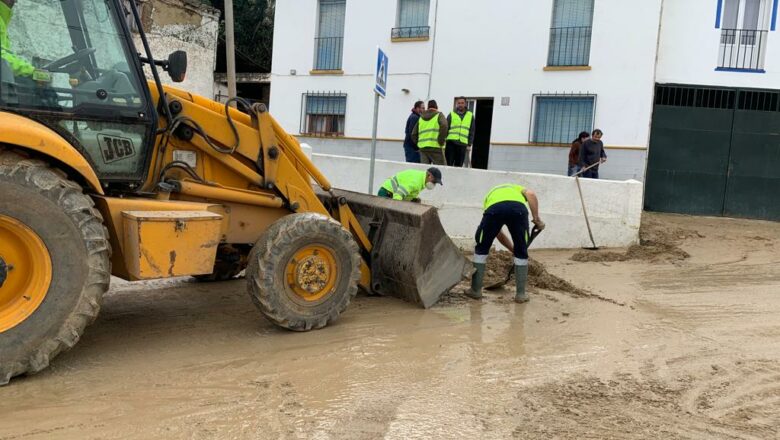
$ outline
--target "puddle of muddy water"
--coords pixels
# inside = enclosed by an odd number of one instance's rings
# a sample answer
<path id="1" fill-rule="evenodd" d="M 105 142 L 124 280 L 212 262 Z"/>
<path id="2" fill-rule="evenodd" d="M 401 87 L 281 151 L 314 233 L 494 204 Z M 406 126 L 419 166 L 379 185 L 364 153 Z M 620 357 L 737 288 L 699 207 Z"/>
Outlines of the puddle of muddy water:
<path id="1" fill-rule="evenodd" d="M 534 254 L 555 275 L 588 292 L 627 302 L 626 307 L 562 292 L 534 289 L 529 304 L 513 304 L 511 289 L 486 294 L 481 303 L 464 299 L 424 311 L 392 298 L 358 297 L 336 324 L 312 333 L 283 332 L 261 317 L 246 294 L 244 280 L 206 285 L 178 279 L 161 283 L 117 284 L 106 298 L 101 315 L 74 350 L 57 358 L 50 369 L 0 389 L 0 439 L 167 438 L 401 439 L 424 438 L 778 438 L 778 336 L 780 332 L 776 243 L 780 243 L 780 228 L 773 224 L 725 222 L 729 225 L 750 225 L 748 237 L 769 237 L 765 240 L 732 238 L 739 228 L 728 227 L 728 236 L 717 236 L 725 221 L 706 218 L 709 228 L 682 243 L 692 257 L 679 267 L 666 263 L 574 263 L 569 252 L 545 251 Z M 664 216 L 672 227 L 689 228 L 690 219 Z M 686 279 L 696 281 L 697 287 L 685 285 Z"/>

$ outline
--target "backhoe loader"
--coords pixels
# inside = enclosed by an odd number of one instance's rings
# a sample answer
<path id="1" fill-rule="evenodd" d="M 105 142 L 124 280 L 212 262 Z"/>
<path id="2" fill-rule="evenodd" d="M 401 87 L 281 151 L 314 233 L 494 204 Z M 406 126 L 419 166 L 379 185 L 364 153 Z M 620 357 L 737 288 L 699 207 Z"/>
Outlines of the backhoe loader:
<path id="1" fill-rule="evenodd" d="M 296 139 L 284 131 L 263 106 L 236 97 L 222 104 L 161 83 L 160 71 L 166 71 L 174 82 L 182 82 L 186 73 L 186 53 L 177 50 L 165 59 L 154 59 L 133 0 L 0 0 L 3 15 L 0 96 L 0 384 L 15 376 L 43 370 L 57 354 L 73 346 L 98 313 L 112 275 L 129 281 L 188 276 L 207 281 L 234 279 L 244 270 L 248 291 L 263 316 L 282 328 L 298 331 L 322 328 L 339 317 L 360 287 L 369 294 L 392 295 L 427 308 L 461 279 L 467 263 L 444 232 L 434 208 L 335 189 L 304 153 Z M 136 50 L 129 27 L 139 34 L 141 50 Z M 144 68 L 153 79 L 145 80 Z"/>

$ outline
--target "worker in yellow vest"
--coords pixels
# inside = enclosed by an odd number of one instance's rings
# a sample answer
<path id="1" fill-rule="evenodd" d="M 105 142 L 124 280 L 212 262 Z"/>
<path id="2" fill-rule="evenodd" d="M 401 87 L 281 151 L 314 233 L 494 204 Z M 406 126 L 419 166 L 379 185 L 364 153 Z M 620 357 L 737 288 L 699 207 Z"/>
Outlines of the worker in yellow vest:
<path id="1" fill-rule="evenodd" d="M 514 269 L 516 284 L 515 302 L 522 303 L 527 302 L 529 298 L 525 291 L 528 274 L 528 257 L 527 242 L 529 234 L 529 209 L 533 218 L 533 222 L 539 230 L 543 230 L 545 226 L 540 218 L 538 208 L 538 199 L 533 191 L 520 185 L 512 184 L 504 184 L 492 188 L 485 198 L 483 204 L 484 214 L 475 235 L 476 244 L 473 264 L 475 269 L 471 282 L 471 287 L 465 294 L 474 299 L 482 299 L 482 288 L 488 255 L 494 240 L 498 237 L 500 243 L 514 253 Z M 502 231 L 503 226 L 507 226 L 511 237 L 511 242 Z"/>
<path id="2" fill-rule="evenodd" d="M 8 28 L 13 15 L 13 9 L 17 0 L 0 0 L 0 51 L 2 60 L 6 62 L 8 67 L 16 78 L 28 78 L 41 83 L 47 83 L 51 82 L 51 73 L 41 70 L 35 68 L 30 62 L 11 51 L 11 42 L 8 33 Z M 42 34 L 39 38 L 43 39 Z"/>
<path id="3" fill-rule="evenodd" d="M 447 165 L 457 167 L 463 167 L 465 159 L 473 143 L 474 135 L 475 119 L 473 113 L 467 109 L 466 97 L 458 97 L 455 101 L 455 111 L 451 112 L 447 118 L 449 129 L 446 146 L 445 153 Z"/>
<path id="4" fill-rule="evenodd" d="M 445 144 L 448 133 L 448 125 L 446 117 L 438 110 L 438 106 L 435 100 L 428 101 L 428 108 L 421 115 L 412 133 L 412 139 L 418 146 L 422 163 L 427 164 L 446 165 L 445 156 Z"/>
<path id="5" fill-rule="evenodd" d="M 401 201 L 409 201 L 420 202 L 419 195 L 423 189 L 433 190 L 436 184 L 443 185 L 442 180 L 442 173 L 438 168 L 432 167 L 427 170 L 410 169 L 402 171 L 390 178 L 386 180 L 379 190 L 377 195 L 381 197 L 390 198 Z"/>

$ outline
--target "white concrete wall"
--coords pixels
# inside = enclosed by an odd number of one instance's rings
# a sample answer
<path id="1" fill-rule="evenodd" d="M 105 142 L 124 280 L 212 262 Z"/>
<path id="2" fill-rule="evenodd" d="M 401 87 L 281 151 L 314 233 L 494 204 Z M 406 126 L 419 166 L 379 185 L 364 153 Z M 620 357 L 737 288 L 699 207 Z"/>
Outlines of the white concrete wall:
<path id="1" fill-rule="evenodd" d="M 490 171 L 442 167 L 444 186 L 437 186 L 435 190 L 421 192 L 422 202 L 437 207 L 444 229 L 462 246 L 474 246 L 473 236 L 482 216 L 482 205 L 484 196 L 493 186 L 509 182 L 517 183 L 534 190 L 540 199 L 540 215 L 548 227 L 534 244 L 534 248 L 577 248 L 590 245 L 577 188 L 573 178 L 552 175 Z M 581 183 L 588 213 L 597 245 L 605 247 L 623 247 L 637 243 L 642 207 L 642 184 L 636 181 L 611 181 L 583 179 Z M 365 193 L 368 189 L 369 159 L 320 154 L 314 153 L 312 157 L 315 164 L 328 178 L 335 187 Z M 402 170 L 414 167 L 422 169 L 427 167 L 397 162 L 378 160 L 375 169 L 374 191 L 378 191 L 384 180 Z"/>
<path id="2" fill-rule="evenodd" d="M 490 149 L 488 169 L 493 170 L 539 173 L 559 175 L 566 175 L 568 159 L 568 147 L 538 147 L 494 145 Z M 647 149 L 621 149 L 607 148 L 608 162 L 600 167 L 600 178 L 612 180 L 643 180 Z M 370 158 L 371 141 L 365 140 L 300 136 L 300 140 L 313 146 L 319 153 L 354 157 Z M 400 161 L 405 160 L 401 141 L 378 140 L 376 157 L 383 160 Z"/>
<path id="3" fill-rule="evenodd" d="M 161 79 L 164 84 L 171 84 L 199 95 L 213 99 L 214 95 L 214 71 L 216 63 L 216 53 L 220 14 L 218 10 L 183 0 L 150 0 L 144 6 L 152 9 L 150 17 L 151 21 L 147 24 L 147 35 L 153 56 L 157 59 L 166 59 L 170 53 L 176 50 L 185 50 L 188 56 L 188 70 L 184 83 L 173 83 L 167 73 L 160 70 Z M 139 34 L 133 33 L 133 39 L 138 51 L 144 53 Z M 152 79 L 151 71 L 145 67 L 147 78 Z"/>
<path id="4" fill-rule="evenodd" d="M 438 0 L 438 25 L 433 24 L 437 0 L 431 0 L 431 35 L 435 35 L 435 61 L 431 67 L 434 38 L 421 42 L 390 42 L 390 33 L 396 18 L 397 0 L 347 1 L 343 66 L 343 75 L 309 75 L 313 65 L 317 18 L 317 0 L 298 0 L 294 2 L 278 2 L 276 9 L 271 107 L 276 118 L 293 134 L 300 130 L 302 95 L 308 91 L 341 91 L 347 94 L 346 138 L 368 138 L 371 134 L 373 99 L 373 76 L 377 45 L 381 46 L 390 56 L 388 97 L 381 104 L 378 132 L 381 139 L 402 140 L 405 120 L 414 101 L 431 97 L 437 99 L 442 111 L 450 112 L 454 96 L 491 97 L 495 99 L 492 142 L 529 144 L 533 93 L 592 93 L 597 95 L 595 125 L 604 129 L 606 145 L 646 148 L 648 143 L 661 0 L 626 1 L 618 0 L 596 0 L 595 5 L 590 71 L 545 72 L 553 0 L 519 2 L 515 0 L 480 2 L 461 0 Z M 644 154 L 633 154 L 626 168 L 615 176 L 635 176 L 635 170 L 644 170 Z M 547 148 L 530 147 L 529 155 L 550 155 Z M 510 97 L 510 106 L 500 106 L 501 97 Z"/>
<path id="5" fill-rule="evenodd" d="M 728 72 L 716 71 L 721 33 L 721 29 L 716 29 L 717 1 L 711 0 L 686 0 L 664 2 L 657 71 L 657 81 L 661 83 L 675 83 L 719 86 L 780 89 L 780 33 L 773 31 L 768 32 L 764 65 L 765 73 Z M 763 0 L 766 4 L 771 17 L 772 0 Z"/>

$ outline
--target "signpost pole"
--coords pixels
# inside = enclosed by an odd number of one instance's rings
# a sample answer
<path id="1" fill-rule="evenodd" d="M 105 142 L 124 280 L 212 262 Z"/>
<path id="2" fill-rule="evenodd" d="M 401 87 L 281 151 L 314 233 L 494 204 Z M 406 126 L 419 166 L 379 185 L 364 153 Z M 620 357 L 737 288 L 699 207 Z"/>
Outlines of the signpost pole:
<path id="1" fill-rule="evenodd" d="M 376 152 L 377 134 L 378 118 L 380 95 L 375 92 L 374 109 L 373 120 L 372 137 L 370 162 L 369 183 L 369 187 L 368 192 L 373 195 L 373 188 L 375 165 Z"/>
<path id="2" fill-rule="evenodd" d="M 387 88 L 388 68 L 389 60 L 385 53 L 378 46 L 377 51 L 377 59 L 375 77 L 374 93 L 375 97 L 374 104 L 373 124 L 370 163 L 368 193 L 373 195 L 373 189 L 375 165 L 377 136 L 379 104 L 380 98 L 384 98 L 386 95 Z"/>

